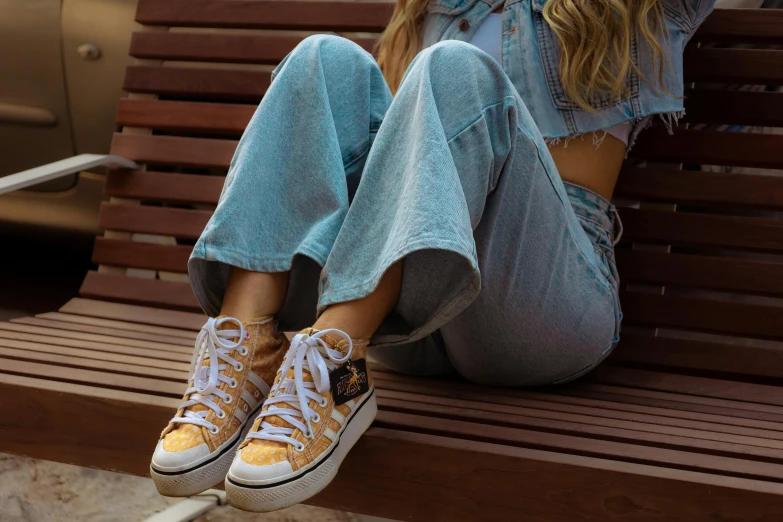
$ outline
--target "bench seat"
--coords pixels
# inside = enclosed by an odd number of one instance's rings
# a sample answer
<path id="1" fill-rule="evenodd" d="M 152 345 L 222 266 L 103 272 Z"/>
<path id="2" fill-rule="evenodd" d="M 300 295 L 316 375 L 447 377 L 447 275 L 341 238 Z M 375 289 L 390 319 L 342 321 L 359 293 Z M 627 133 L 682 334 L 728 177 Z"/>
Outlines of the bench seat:
<path id="1" fill-rule="evenodd" d="M 379 369 L 374 372 L 380 410 L 376 422 L 347 458 L 334 484 L 311 501 L 315 505 L 402 520 L 496 521 L 501 520 L 772 520 L 783 515 L 783 390 L 778 387 L 710 377 L 684 377 L 671 367 L 668 371 L 622 367 L 612 360 L 585 379 L 566 386 L 533 390 L 494 389 L 474 386 L 459 380 L 410 378 Z M 0 324 L 0 395 L 3 409 L 2 450 L 56 461 L 146 476 L 150 457 L 160 432 L 175 411 L 186 383 L 193 342 L 205 316 L 200 314 L 76 298 L 57 311 Z M 614 358 L 622 359 L 622 344 Z"/>

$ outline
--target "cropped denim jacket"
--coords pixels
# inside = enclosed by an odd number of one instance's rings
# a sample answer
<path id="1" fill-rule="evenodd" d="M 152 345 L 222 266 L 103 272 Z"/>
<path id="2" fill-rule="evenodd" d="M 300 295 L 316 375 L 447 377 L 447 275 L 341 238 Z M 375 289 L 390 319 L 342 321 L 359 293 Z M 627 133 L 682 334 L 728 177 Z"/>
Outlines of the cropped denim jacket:
<path id="1" fill-rule="evenodd" d="M 422 36 L 425 48 L 444 40 L 470 40 L 475 30 L 490 13 L 505 2 L 501 50 L 502 66 L 515 86 L 545 138 L 550 142 L 566 137 L 595 131 L 625 122 L 632 122 L 634 126 L 629 143 L 629 149 L 638 134 L 656 114 L 660 115 L 670 128 L 684 112 L 683 99 L 683 50 L 691 36 L 712 10 L 716 0 L 663 0 L 667 33 L 666 41 L 662 43 L 667 60 L 664 67 L 663 90 L 656 81 L 644 82 L 635 73 L 627 77 L 628 96 L 620 101 L 607 96 L 595 96 L 589 101 L 595 112 L 584 110 L 571 101 L 565 93 L 559 77 L 560 48 L 556 36 L 544 19 L 543 10 L 547 0 L 432 0 L 424 25 Z M 632 48 L 633 59 L 646 80 L 657 78 L 652 50 L 637 37 Z"/>

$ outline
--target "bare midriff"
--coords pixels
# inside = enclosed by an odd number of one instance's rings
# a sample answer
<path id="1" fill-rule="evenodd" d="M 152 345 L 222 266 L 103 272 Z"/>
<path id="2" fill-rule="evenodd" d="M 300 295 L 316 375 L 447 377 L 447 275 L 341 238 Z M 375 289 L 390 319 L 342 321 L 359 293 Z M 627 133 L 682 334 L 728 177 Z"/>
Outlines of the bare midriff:
<path id="1" fill-rule="evenodd" d="M 611 135 L 606 135 L 601 145 L 596 147 L 592 135 L 589 134 L 569 140 L 562 139 L 558 144 L 548 146 L 562 180 L 588 188 L 610 201 L 616 184 L 626 152 L 626 144 Z M 497 13 L 502 12 L 505 4 L 501 4 L 493 11 Z"/>
<path id="2" fill-rule="evenodd" d="M 565 138 L 555 145 L 548 146 L 562 180 L 582 186 L 597 193 L 607 199 L 611 200 L 626 152 L 626 144 L 611 135 L 607 135 L 600 146 L 596 147 L 592 134 L 587 134 L 582 137 L 578 137 L 568 140 L 567 147 Z"/>

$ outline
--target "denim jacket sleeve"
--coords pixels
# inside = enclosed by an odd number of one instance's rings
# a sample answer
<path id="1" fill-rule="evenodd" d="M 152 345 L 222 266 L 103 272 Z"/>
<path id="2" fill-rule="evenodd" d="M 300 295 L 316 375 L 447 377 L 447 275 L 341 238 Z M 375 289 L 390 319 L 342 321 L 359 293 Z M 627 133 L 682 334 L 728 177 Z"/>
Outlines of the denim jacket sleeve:
<path id="1" fill-rule="evenodd" d="M 695 31 L 712 11 L 717 0 L 663 0 L 664 8 L 667 14 L 683 27 L 687 32 L 691 32 Z"/>

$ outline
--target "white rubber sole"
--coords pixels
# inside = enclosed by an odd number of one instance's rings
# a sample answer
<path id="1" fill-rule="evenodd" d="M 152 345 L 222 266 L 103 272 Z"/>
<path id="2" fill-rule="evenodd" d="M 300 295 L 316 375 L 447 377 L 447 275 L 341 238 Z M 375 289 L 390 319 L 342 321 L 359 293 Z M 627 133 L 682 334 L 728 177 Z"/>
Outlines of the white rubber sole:
<path id="1" fill-rule="evenodd" d="M 209 460 L 193 469 L 174 473 L 166 473 L 156 470 L 151 463 L 150 470 L 150 475 L 158 491 L 162 495 L 172 497 L 189 497 L 203 492 L 218 485 L 224 481 L 232 463 L 237 449 L 252 427 L 256 411 L 260 410 L 262 402 L 248 419 L 245 425 L 240 429 L 239 436 L 232 444 L 225 448 L 217 459 Z"/>
<path id="2" fill-rule="evenodd" d="M 225 486 L 228 503 L 239 509 L 255 512 L 269 512 L 283 509 L 302 502 L 319 493 L 334 479 L 345 456 L 374 421 L 377 413 L 376 398 L 373 391 L 350 420 L 328 457 L 310 467 L 302 469 L 298 475 L 278 483 L 271 483 L 263 485 L 252 485 L 244 484 L 229 472 L 226 477 Z"/>

